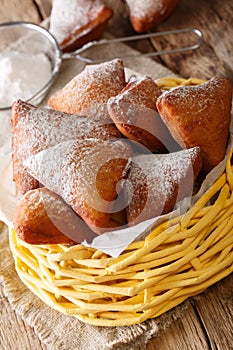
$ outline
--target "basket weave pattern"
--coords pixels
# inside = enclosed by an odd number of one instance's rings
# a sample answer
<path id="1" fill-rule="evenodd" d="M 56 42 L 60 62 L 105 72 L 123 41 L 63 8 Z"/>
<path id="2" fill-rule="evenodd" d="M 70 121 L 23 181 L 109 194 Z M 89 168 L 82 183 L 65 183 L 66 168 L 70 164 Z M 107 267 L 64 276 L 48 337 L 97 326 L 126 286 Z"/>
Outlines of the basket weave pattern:
<path id="1" fill-rule="evenodd" d="M 200 293 L 213 284 L 230 274 L 233 270 L 233 167 L 231 163 L 233 149 L 227 159 L 225 171 L 216 181 L 184 215 L 175 217 L 161 224 L 151 231 L 144 240 L 131 243 L 118 258 L 112 258 L 100 251 L 80 245 L 70 247 L 59 245 L 33 246 L 19 240 L 14 230 L 10 228 L 10 245 L 15 261 L 16 269 L 21 279 L 36 295 L 53 308 L 68 315 L 72 315 L 89 324 L 103 326 L 121 326 L 139 323 L 149 318 L 157 317 L 182 302 L 189 297 Z"/>

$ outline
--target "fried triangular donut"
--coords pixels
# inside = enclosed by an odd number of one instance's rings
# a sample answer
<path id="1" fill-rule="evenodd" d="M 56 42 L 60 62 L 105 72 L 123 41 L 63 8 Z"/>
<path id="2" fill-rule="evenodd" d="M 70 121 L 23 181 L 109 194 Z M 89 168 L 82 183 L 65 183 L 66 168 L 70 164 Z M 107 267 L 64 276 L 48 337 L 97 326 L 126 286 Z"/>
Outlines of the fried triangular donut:
<path id="1" fill-rule="evenodd" d="M 85 240 L 91 242 L 96 235 L 76 213 L 56 194 L 44 187 L 29 191 L 21 198 L 17 205 L 14 217 L 14 227 L 19 238 L 30 244 L 69 244 L 80 243 Z"/>
<path id="2" fill-rule="evenodd" d="M 119 59 L 114 59 L 114 60 L 95 65 L 86 66 L 84 70 L 76 76 L 60 90 L 54 93 L 48 100 L 48 105 L 54 109 L 69 113 L 78 113 L 82 112 L 91 117 L 94 111 L 95 117 L 99 115 L 102 120 L 104 115 L 106 119 L 110 118 L 107 112 L 106 104 L 109 98 L 118 94 L 122 90 L 126 83 L 125 80 L 125 75 L 123 61 Z"/>
<path id="3" fill-rule="evenodd" d="M 202 148 L 203 162 L 203 167 L 204 173 L 208 173 L 213 168 L 224 158 L 225 154 L 229 130 L 232 96 L 232 84 L 228 79 L 224 78 L 215 77 L 210 80 L 198 86 L 191 86 L 179 87 L 165 93 L 158 98 L 157 102 L 157 106 L 162 118 L 170 130 L 175 140 L 184 148 L 190 148 L 198 145 Z"/>
<path id="4" fill-rule="evenodd" d="M 133 225 L 151 218 L 167 213 L 173 209 L 176 203 L 192 193 L 194 182 L 202 166 L 202 162 L 201 151 L 199 147 L 166 154 L 157 154 L 139 155 L 132 158 L 129 164 L 129 170 L 128 177 L 125 183 L 124 188 L 128 203 L 128 207 L 126 208 L 128 221 L 129 225 Z"/>
<path id="5" fill-rule="evenodd" d="M 171 148 L 174 143 L 170 133 L 161 118 L 157 111 L 156 104 L 156 100 L 162 93 L 162 92 L 154 81 L 150 77 L 142 76 L 140 77 L 132 77 L 129 82 L 121 92 L 121 93 L 116 96 L 109 99 L 107 105 L 109 114 L 112 119 L 121 133 L 128 138 L 141 144 L 148 148 L 152 152 L 164 152 L 167 148 L 171 152 Z"/>
<path id="6" fill-rule="evenodd" d="M 108 124 L 85 117 L 63 113 L 46 108 L 36 107 L 19 100 L 14 103 L 12 110 L 12 149 L 13 171 L 13 176 L 16 183 L 21 192 L 24 193 L 39 186 L 38 181 L 28 174 L 23 164 L 24 160 L 33 155 L 43 150 L 65 141 L 73 139 L 82 139 L 88 137 L 93 137 L 103 139 L 119 138 L 120 134 L 114 124 Z"/>
<path id="7" fill-rule="evenodd" d="M 109 228 L 111 211 L 115 200 L 118 194 L 117 189 L 121 180 L 126 165 L 131 154 L 131 150 L 127 143 L 122 140 L 108 141 L 101 141 L 98 139 L 87 139 L 83 140 L 68 141 L 43 151 L 27 159 L 25 163 L 30 174 L 36 178 L 45 186 L 62 197 L 66 203 L 70 205 L 73 209 L 89 226 L 95 233 L 101 233 L 105 231 Z"/>
<path id="8" fill-rule="evenodd" d="M 110 18 L 112 17 L 113 13 L 112 9 L 106 6 L 102 0 L 60 0 L 53 0 L 52 9 L 50 19 L 50 25 L 49 30 L 56 38 L 63 52 L 69 52 L 81 47 L 88 42 L 98 39 L 105 28 Z"/>
<path id="9" fill-rule="evenodd" d="M 131 23 L 135 31 L 140 32 L 144 32 L 149 31 L 155 27 L 158 24 L 165 19 L 172 13 L 179 2 L 179 0 L 162 0 L 158 1 L 154 0 L 126 0 L 127 5 L 129 6 Z"/>

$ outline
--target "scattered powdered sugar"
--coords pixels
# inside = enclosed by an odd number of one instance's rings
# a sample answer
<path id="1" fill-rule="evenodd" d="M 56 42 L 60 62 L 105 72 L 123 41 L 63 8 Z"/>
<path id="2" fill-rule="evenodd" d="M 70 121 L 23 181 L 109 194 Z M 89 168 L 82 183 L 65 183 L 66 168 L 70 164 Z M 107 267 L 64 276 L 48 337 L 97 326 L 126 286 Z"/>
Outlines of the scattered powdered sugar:
<path id="1" fill-rule="evenodd" d="M 91 1 L 87 0 L 54 0 L 50 19 L 50 32 L 55 36 L 59 43 L 68 37 L 72 36 L 72 33 L 88 25 L 90 21 L 94 20 L 103 9 L 105 4 L 100 0 Z"/>
<path id="2" fill-rule="evenodd" d="M 51 64 L 47 56 L 43 53 L 39 53 L 31 55 L 15 51 L 7 51 L 0 53 L 0 107 L 2 108 L 11 106 L 14 101 L 20 98 L 24 100 L 27 100 L 34 96 L 42 88 L 43 88 L 50 78 L 52 69 Z"/>

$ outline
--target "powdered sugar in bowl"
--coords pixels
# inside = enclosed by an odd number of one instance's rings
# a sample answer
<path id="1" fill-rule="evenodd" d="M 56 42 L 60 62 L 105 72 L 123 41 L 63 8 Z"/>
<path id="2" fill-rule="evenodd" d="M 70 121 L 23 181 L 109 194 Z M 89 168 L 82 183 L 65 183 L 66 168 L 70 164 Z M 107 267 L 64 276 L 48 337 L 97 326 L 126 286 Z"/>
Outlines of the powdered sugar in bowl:
<path id="1" fill-rule="evenodd" d="M 0 24 L 0 69 L 1 73 L 0 78 L 0 111 L 10 109 L 13 102 L 19 98 L 31 103 L 36 104 L 40 103 L 55 79 L 59 71 L 62 59 L 62 55 L 58 44 L 54 37 L 44 28 L 36 24 L 25 22 L 9 22 Z"/>

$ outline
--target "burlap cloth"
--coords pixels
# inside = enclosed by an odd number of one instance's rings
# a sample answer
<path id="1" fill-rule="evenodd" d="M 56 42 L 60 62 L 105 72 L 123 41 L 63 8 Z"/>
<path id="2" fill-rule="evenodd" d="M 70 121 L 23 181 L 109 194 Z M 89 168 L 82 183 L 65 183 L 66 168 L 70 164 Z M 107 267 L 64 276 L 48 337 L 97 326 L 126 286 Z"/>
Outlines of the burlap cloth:
<path id="1" fill-rule="evenodd" d="M 68 317 L 50 308 L 28 290 L 20 280 L 14 268 L 14 263 L 8 242 L 8 231 L 6 226 L 0 222 L 0 280 L 4 294 L 9 301 L 13 308 L 22 318 L 27 324 L 34 328 L 35 332 L 41 340 L 47 345 L 48 349 L 57 350 L 69 350 L 76 349 L 80 350 L 135 349 L 144 349 L 149 339 L 153 336 L 157 336 L 173 322 L 173 320 L 181 316 L 188 302 L 186 302 L 156 319 L 149 320 L 141 324 L 125 327 L 114 327 L 114 328 L 90 326 L 81 322 L 74 317 Z M 171 76 L 172 74 L 168 69 L 150 59 L 140 56 L 124 59 L 125 66 L 142 74 L 148 75 L 155 79 L 164 76 Z M 84 63 L 77 60 L 68 60 L 63 62 L 59 76 L 49 94 L 61 87 L 84 68 Z M 107 58 L 119 57 L 123 54 L 132 54 L 134 52 L 126 46 L 121 44 L 117 44 L 106 47 L 93 48 L 90 52 L 90 56 L 96 58 L 106 57 Z"/>

